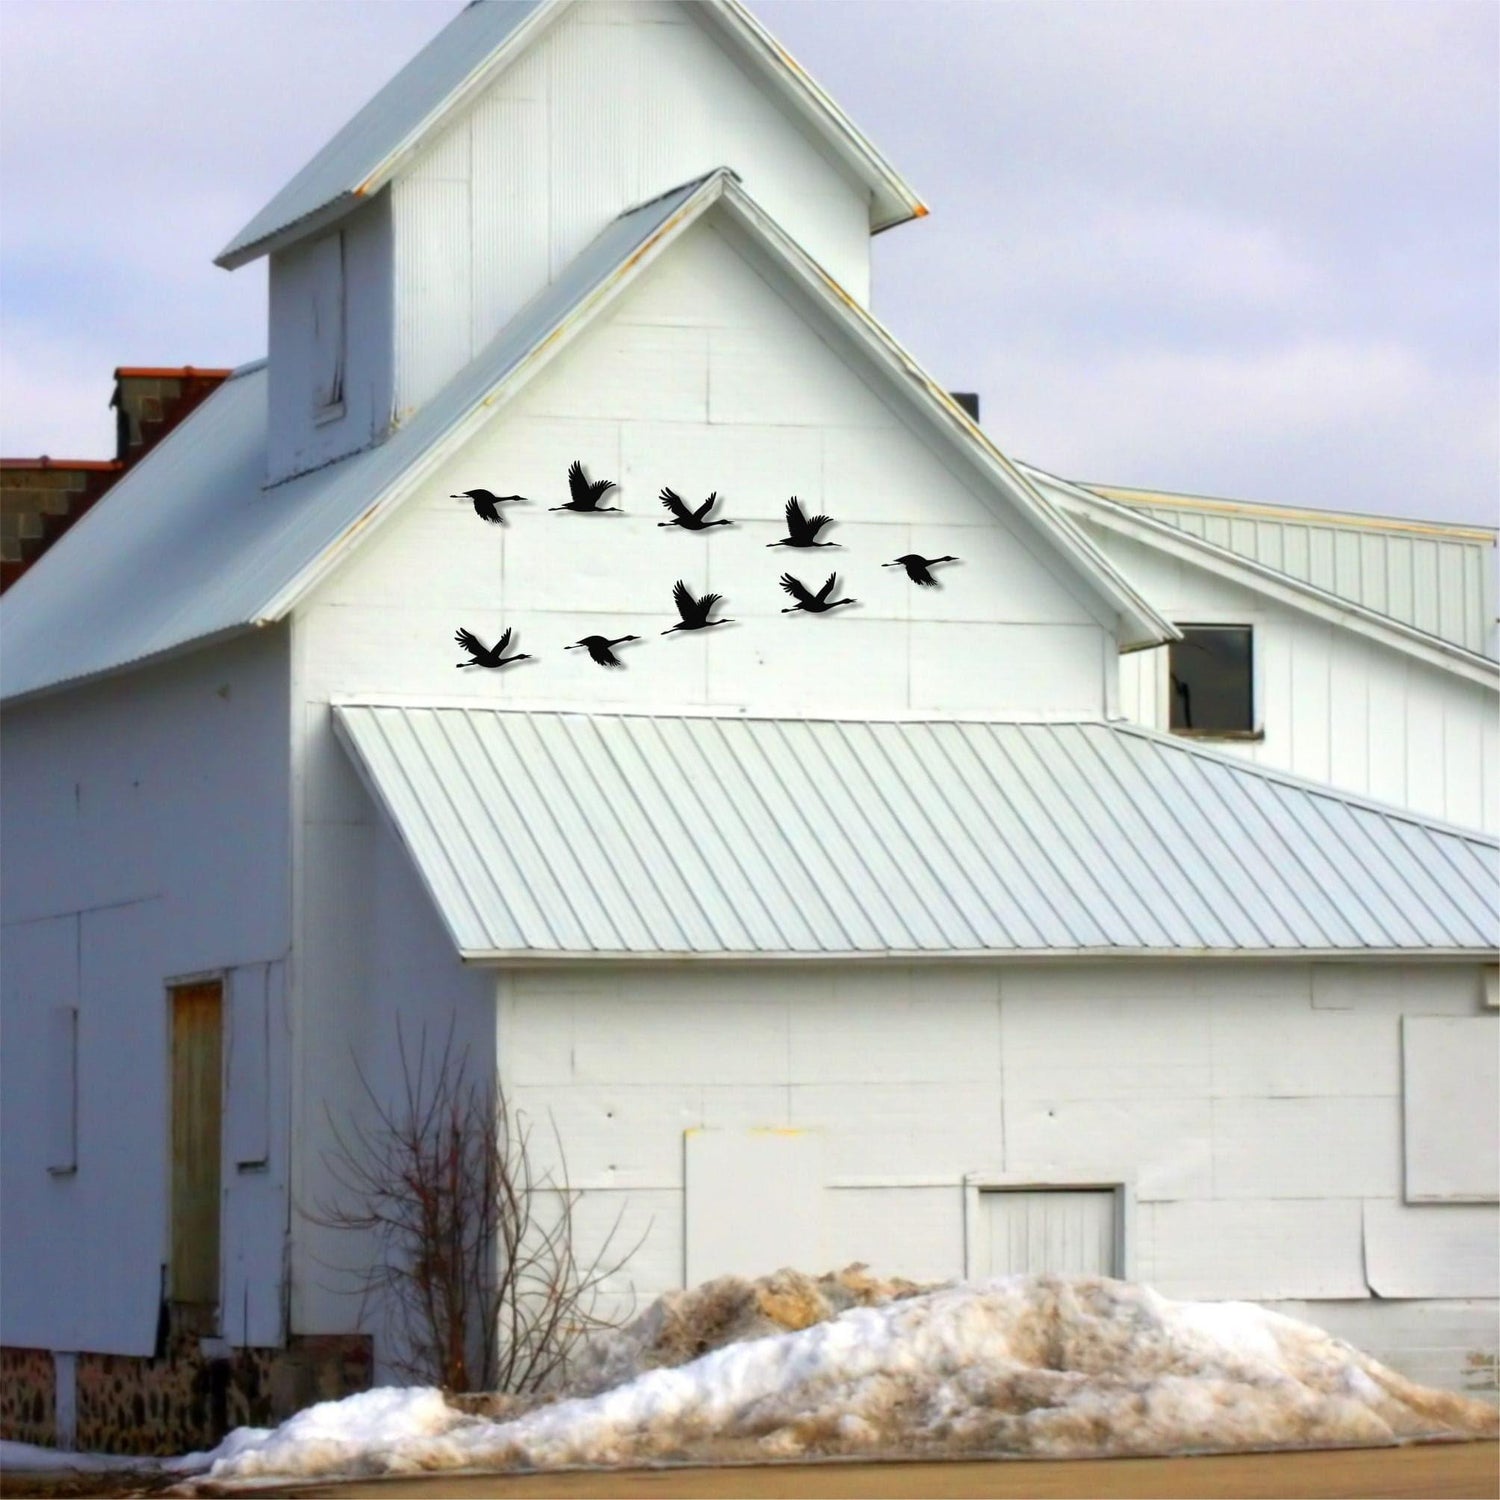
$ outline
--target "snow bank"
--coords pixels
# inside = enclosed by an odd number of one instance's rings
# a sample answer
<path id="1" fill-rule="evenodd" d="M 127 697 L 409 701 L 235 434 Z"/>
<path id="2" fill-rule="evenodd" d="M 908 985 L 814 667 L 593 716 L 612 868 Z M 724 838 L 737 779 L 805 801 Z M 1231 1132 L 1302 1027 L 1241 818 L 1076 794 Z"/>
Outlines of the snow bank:
<path id="1" fill-rule="evenodd" d="M 586 1382 L 621 1382 L 499 1421 L 456 1407 L 435 1390 L 379 1390 L 307 1410 L 274 1431 L 239 1430 L 210 1456 L 214 1480 L 262 1476 L 397 1473 L 464 1467 L 507 1468 L 867 1455 L 933 1456 L 993 1452 L 1050 1457 L 1398 1441 L 1421 1436 L 1494 1436 L 1500 1423 L 1492 1407 L 1415 1385 L 1320 1330 L 1251 1305 L 1178 1303 L 1135 1285 L 1100 1278 L 1016 1277 L 916 1291 L 907 1284 L 866 1282 L 862 1291 L 782 1272 L 767 1283 L 719 1282 L 664 1300 L 598 1352 Z M 736 1328 L 782 1327 L 764 1288 L 778 1280 L 806 1297 L 781 1300 L 782 1317 L 810 1320 L 796 1330 L 735 1339 Z M 700 1343 L 713 1346 L 683 1363 L 672 1359 Z M 821 1296 L 831 1314 L 812 1322 Z"/>

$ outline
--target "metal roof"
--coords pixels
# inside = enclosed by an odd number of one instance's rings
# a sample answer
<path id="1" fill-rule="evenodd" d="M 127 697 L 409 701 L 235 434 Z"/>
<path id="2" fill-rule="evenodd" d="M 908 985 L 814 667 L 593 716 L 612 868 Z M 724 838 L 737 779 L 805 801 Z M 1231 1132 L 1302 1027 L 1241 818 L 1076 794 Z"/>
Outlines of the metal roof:
<path id="1" fill-rule="evenodd" d="M 1091 484 L 1088 489 L 1180 530 L 1345 599 L 1480 654 L 1493 652 L 1495 532 L 1478 527 L 1417 522 L 1136 490 Z"/>
<path id="2" fill-rule="evenodd" d="M 805 720 L 342 703 L 334 709 L 339 730 L 364 779 L 403 841 L 464 958 L 985 956 L 1098 953 L 1362 954 L 1492 952 L 1500 925 L 1500 843 L 1359 800 L 1119 724 Z"/>
<path id="3" fill-rule="evenodd" d="M 862 307 L 851 301 L 746 194 L 730 170 L 723 168 L 621 215 L 476 358 L 383 443 L 265 489 L 266 371 L 264 363 L 241 369 L 142 461 L 0 600 L 0 698 L 9 701 L 124 668 L 235 630 L 275 622 L 390 517 L 413 486 L 448 455 L 712 205 L 722 203 L 888 380 L 891 391 L 906 401 L 1046 538 L 1120 621 L 1121 638 L 1152 645 L 1177 635 L 1075 524 L 1020 474 L 941 388 Z"/>
<path id="4" fill-rule="evenodd" d="M 1428 631 L 1343 594 L 1334 593 L 1285 570 L 1158 518 L 1144 507 L 1125 504 L 1021 462 L 1015 464 L 1033 486 L 1066 513 L 1090 526 L 1117 533 L 1226 577 L 1243 586 L 1275 598 L 1491 689 L 1500 691 L 1500 664 L 1490 655 Z"/>
<path id="5" fill-rule="evenodd" d="M 569 0 L 474 0 L 421 50 L 273 197 L 215 258 L 219 265 L 232 269 L 332 222 L 389 182 L 425 138 L 497 77 L 565 7 Z M 871 190 L 872 232 L 927 213 L 918 196 L 814 81 L 737 0 L 699 0 L 703 16 L 745 61 L 765 74 L 795 109 Z"/>

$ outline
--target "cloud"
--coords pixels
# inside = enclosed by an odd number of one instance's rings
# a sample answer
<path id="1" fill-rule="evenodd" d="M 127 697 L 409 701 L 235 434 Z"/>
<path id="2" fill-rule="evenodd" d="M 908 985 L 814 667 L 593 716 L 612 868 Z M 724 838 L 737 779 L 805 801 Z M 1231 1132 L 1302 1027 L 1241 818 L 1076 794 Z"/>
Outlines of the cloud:
<path id="1" fill-rule="evenodd" d="M 1215 493 L 1342 503 L 1494 521 L 1500 372 L 1500 91 L 1495 74 L 1500 8 L 1467 0 L 1217 0 L 840 1 L 751 0 L 759 14 L 932 203 L 933 216 L 874 240 L 875 310 L 941 380 L 981 393 L 995 439 L 1043 465 Z M 0 211 L 4 218 L 3 433 L 5 452 L 99 452 L 98 404 L 117 363 L 236 363 L 264 352 L 264 267 L 218 272 L 210 258 L 359 106 L 459 9 L 459 0 L 309 1 L 274 6 L 237 0 L 7 0 L 0 8 Z M 69 437 L 66 388 L 75 377 L 78 424 Z"/>

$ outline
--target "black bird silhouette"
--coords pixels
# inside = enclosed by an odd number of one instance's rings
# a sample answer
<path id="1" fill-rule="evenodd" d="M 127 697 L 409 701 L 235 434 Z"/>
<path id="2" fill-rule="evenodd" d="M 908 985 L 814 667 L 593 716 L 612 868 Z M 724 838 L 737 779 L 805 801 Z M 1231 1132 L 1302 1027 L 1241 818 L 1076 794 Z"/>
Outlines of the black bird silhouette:
<path id="1" fill-rule="evenodd" d="M 732 622 L 726 619 L 710 620 L 708 616 L 722 599 L 722 594 L 708 593 L 700 597 L 695 597 L 684 581 L 679 579 L 673 587 L 673 600 L 681 618 L 679 623 L 662 632 L 663 635 L 679 630 L 696 630 Z"/>
<path id="2" fill-rule="evenodd" d="M 477 488 L 450 497 L 470 500 L 477 515 L 484 521 L 503 524 L 503 517 L 496 507 L 501 504 L 511 502 L 529 503 L 524 496 L 516 495 L 498 496 L 487 489 Z"/>
<path id="3" fill-rule="evenodd" d="M 599 506 L 600 499 L 609 491 L 617 487 L 613 481 L 601 480 L 591 482 L 586 477 L 580 461 L 575 461 L 568 470 L 571 501 L 550 510 L 568 510 L 583 513 L 619 512 L 619 507 Z"/>
<path id="4" fill-rule="evenodd" d="M 797 497 L 792 496 L 785 507 L 785 516 L 788 536 L 780 541 L 767 545 L 771 547 L 786 546 L 799 548 L 835 546 L 840 544 L 829 542 L 820 542 L 815 539 L 819 531 L 833 519 L 824 514 L 806 516 Z"/>
<path id="5" fill-rule="evenodd" d="M 937 586 L 937 581 L 932 576 L 929 570 L 935 564 L 960 561 L 954 556 L 944 556 L 927 560 L 916 554 L 905 554 L 890 562 L 881 565 L 885 567 L 903 567 L 911 581 L 920 586 Z"/>
<path id="6" fill-rule="evenodd" d="M 632 635 L 614 639 L 610 639 L 597 635 L 590 635 L 563 649 L 586 649 L 594 662 L 604 667 L 619 667 L 624 666 L 613 653 L 612 648 L 630 642 L 639 641 L 639 637 Z"/>
<path id="7" fill-rule="evenodd" d="M 812 613 L 822 613 L 841 605 L 857 603 L 853 598 L 830 600 L 829 596 L 836 586 L 837 573 L 831 573 L 815 596 L 796 578 L 788 573 L 782 575 L 780 582 L 783 590 L 798 601 L 793 607 L 780 611 L 786 613 L 801 611 Z"/>
<path id="8" fill-rule="evenodd" d="M 475 666 L 489 668 L 499 668 L 521 660 L 532 659 L 528 654 L 520 653 L 508 657 L 504 655 L 513 635 L 513 629 L 506 629 L 492 650 L 484 647 L 481 641 L 468 630 L 461 628 L 456 632 L 455 639 L 460 647 L 470 653 L 472 660 L 455 664 L 460 668 Z"/>
<path id="9" fill-rule="evenodd" d="M 696 510 L 691 510 L 678 494 L 669 487 L 664 487 L 660 495 L 661 503 L 671 514 L 674 519 L 657 524 L 661 527 L 677 526 L 690 530 L 701 530 L 713 526 L 725 526 L 735 524 L 727 519 L 709 521 L 705 519 L 717 502 L 717 491 L 713 492 Z"/>

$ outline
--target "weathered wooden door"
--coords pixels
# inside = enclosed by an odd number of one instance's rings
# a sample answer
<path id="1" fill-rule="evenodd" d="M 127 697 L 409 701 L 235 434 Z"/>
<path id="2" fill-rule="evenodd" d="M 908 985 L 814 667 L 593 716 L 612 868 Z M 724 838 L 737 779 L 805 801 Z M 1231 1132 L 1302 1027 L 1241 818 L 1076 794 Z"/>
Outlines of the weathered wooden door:
<path id="1" fill-rule="evenodd" d="M 1046 1273 L 1118 1276 L 1116 1194 L 1109 1189 L 1089 1190 L 1012 1190 L 983 1192 L 980 1197 L 987 1233 L 987 1262 L 977 1269 L 982 1277 L 1024 1273 Z"/>
<path id="2" fill-rule="evenodd" d="M 170 1295 L 174 1302 L 216 1307 L 219 1299 L 220 1213 L 222 1113 L 223 1001 L 222 984 L 217 981 L 171 989 L 171 1117 L 172 1121 Z"/>

